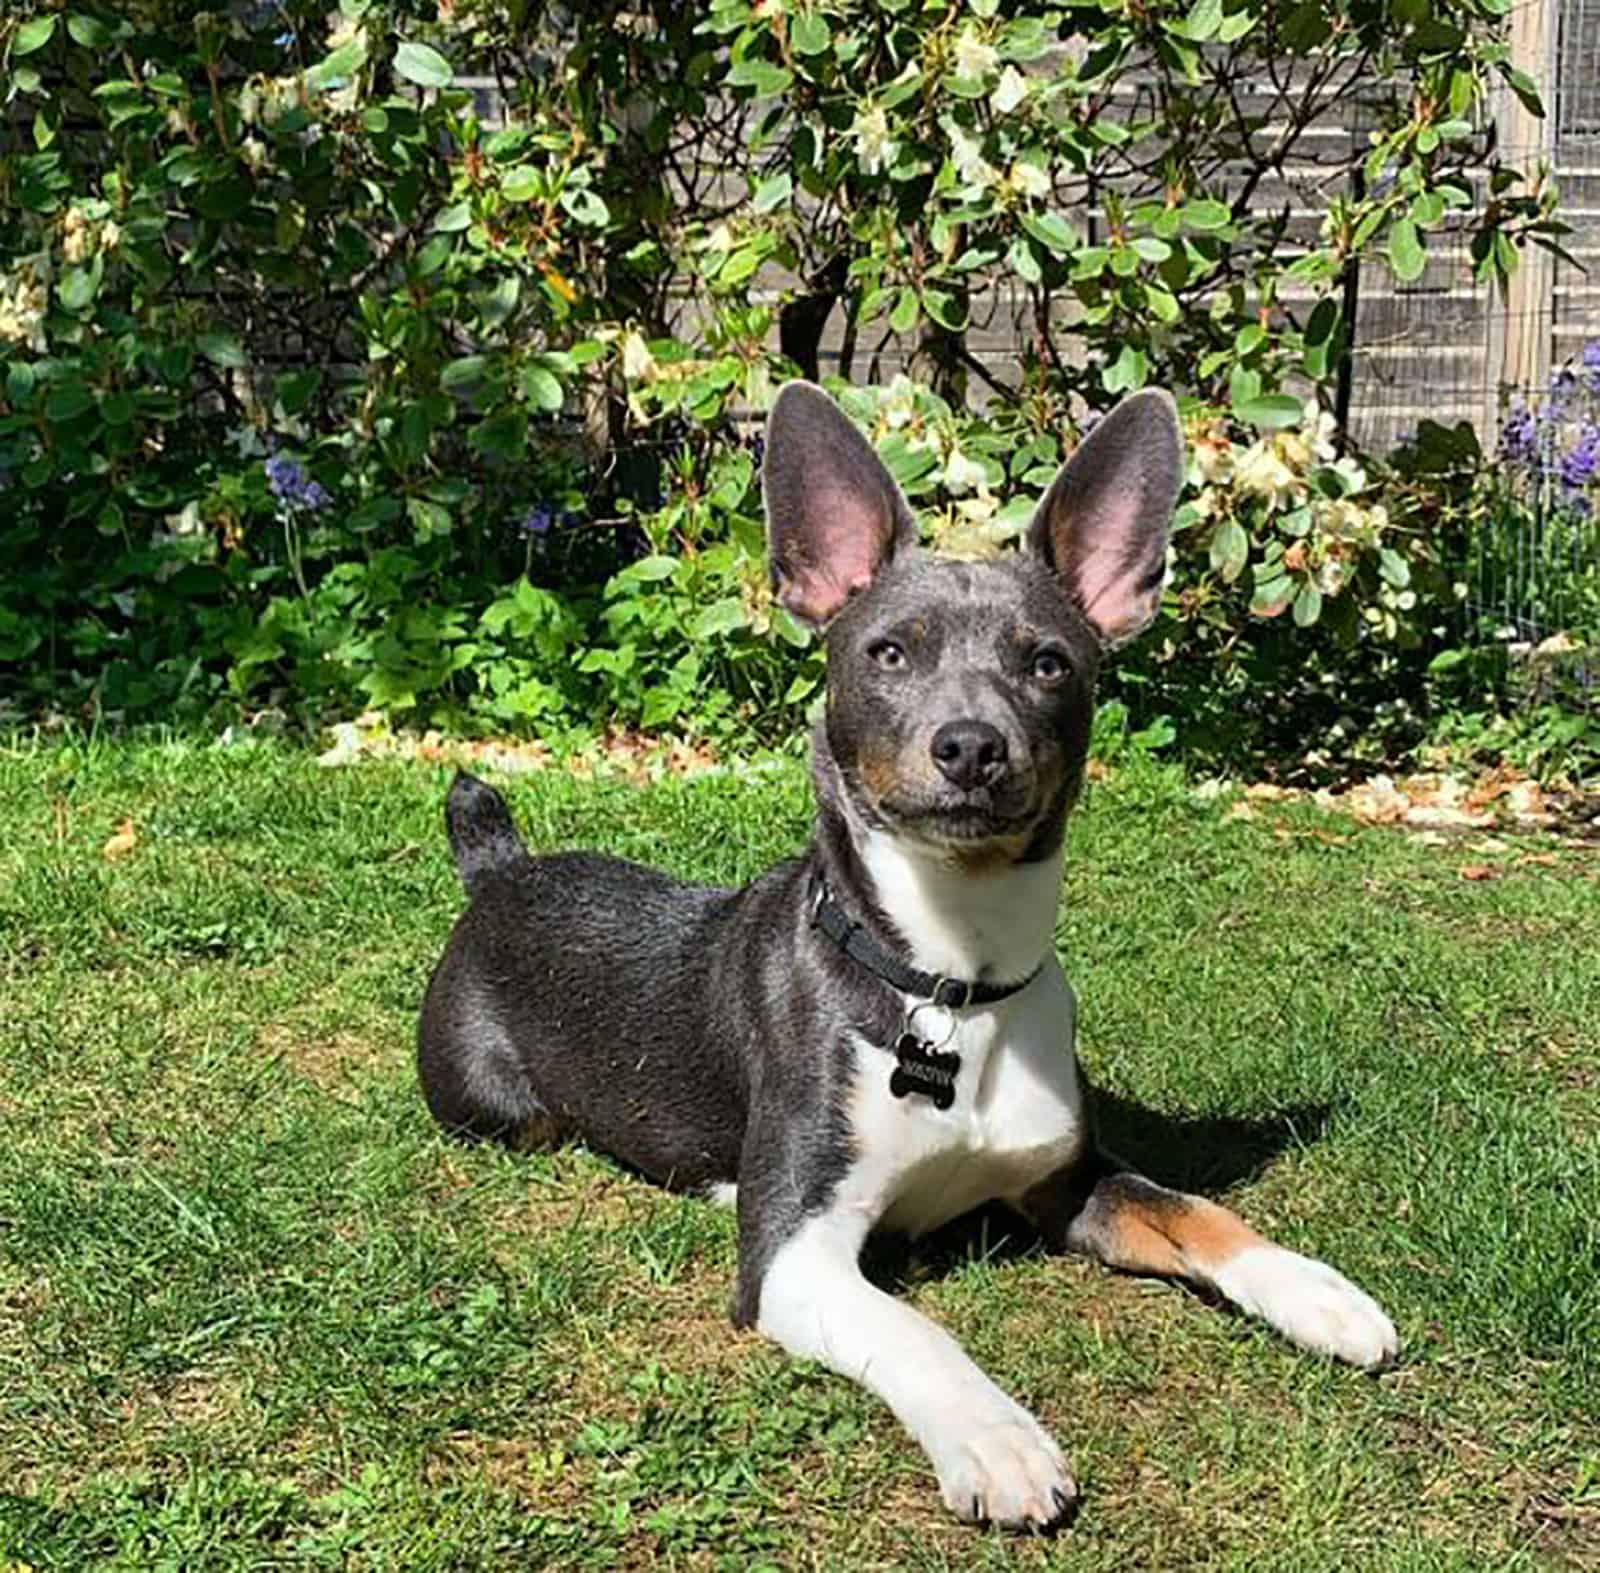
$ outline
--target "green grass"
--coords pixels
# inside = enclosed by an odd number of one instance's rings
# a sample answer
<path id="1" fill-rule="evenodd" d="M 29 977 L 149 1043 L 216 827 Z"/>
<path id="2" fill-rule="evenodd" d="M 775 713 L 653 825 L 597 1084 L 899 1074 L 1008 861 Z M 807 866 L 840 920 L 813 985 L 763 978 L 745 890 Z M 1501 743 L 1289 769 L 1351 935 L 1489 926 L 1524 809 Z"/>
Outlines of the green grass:
<path id="1" fill-rule="evenodd" d="M 1160 1177 L 1205 1186 L 1285 1243 L 1331 1260 L 1377 1296 L 1402 1329 L 1404 1363 L 1377 1379 L 1325 1365 L 1181 1291 L 1009 1248 L 991 1225 L 908 1264 L 904 1288 L 1061 1437 L 1087 1493 L 1078 1526 L 1048 1544 L 975 1533 L 945 1518 L 926 1464 L 873 1399 L 728 1327 L 733 1220 L 705 1203 L 664 1195 L 580 1150 L 523 1159 L 442 1141 L 414 1091 L 412 1014 L 460 899 L 438 827 L 444 771 L 378 763 L 330 772 L 284 749 L 172 746 L 0 752 L 0 1557 L 37 1568 L 476 1567 L 1486 1569 L 1600 1566 L 1600 871 L 1592 854 L 1446 851 L 1289 809 L 1233 821 L 1148 767 L 1099 787 L 1075 824 L 1059 941 L 1083 1004 L 1083 1057 L 1112 1100 L 1113 1134 Z M 696 876 L 739 881 L 804 840 L 808 797 L 798 770 L 636 789 L 545 775 L 509 788 L 531 840 L 609 848 Z M 138 843 L 113 861 L 101 849 L 126 818 Z M 1504 878 L 1462 881 L 1466 861 L 1497 864 Z"/>

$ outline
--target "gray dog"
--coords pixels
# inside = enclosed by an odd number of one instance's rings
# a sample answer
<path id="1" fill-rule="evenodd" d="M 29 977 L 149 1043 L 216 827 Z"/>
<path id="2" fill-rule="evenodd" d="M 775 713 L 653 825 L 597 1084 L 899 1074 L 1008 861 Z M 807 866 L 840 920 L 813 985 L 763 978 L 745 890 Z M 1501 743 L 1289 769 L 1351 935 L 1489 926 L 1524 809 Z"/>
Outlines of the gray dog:
<path id="1" fill-rule="evenodd" d="M 922 1234 L 990 1199 L 1010 1204 L 1034 1221 L 1047 1243 L 1125 1269 L 1203 1283 L 1307 1348 L 1370 1368 L 1395 1355 L 1396 1333 L 1379 1306 L 1335 1270 L 1266 1241 L 1220 1205 L 1159 1187 L 1097 1151 L 1074 1051 L 1074 999 L 1053 951 L 1065 819 L 1081 787 L 1101 653 L 1135 635 L 1156 611 L 1183 457 L 1174 404 L 1162 392 L 1136 394 L 1102 421 L 1055 478 L 1017 555 L 986 562 L 945 561 L 920 549 L 910 509 L 866 441 L 820 389 L 798 382 L 784 388 L 769 420 L 764 476 L 773 579 L 782 604 L 827 635 L 826 713 L 814 743 L 817 825 L 806 850 L 738 891 L 686 885 L 649 869 L 592 854 L 528 855 L 498 794 L 463 775 L 448 797 L 448 834 L 470 898 L 431 981 L 419 1027 L 420 1078 L 431 1110 L 452 1131 L 519 1142 L 577 1136 L 663 1184 L 735 1200 L 740 1248 L 734 1319 L 868 1386 L 927 1450 L 949 1508 L 970 1519 L 1045 1530 L 1068 1516 L 1077 1490 L 1056 1442 L 936 1325 L 864 1279 L 857 1258 L 874 1228 Z"/>

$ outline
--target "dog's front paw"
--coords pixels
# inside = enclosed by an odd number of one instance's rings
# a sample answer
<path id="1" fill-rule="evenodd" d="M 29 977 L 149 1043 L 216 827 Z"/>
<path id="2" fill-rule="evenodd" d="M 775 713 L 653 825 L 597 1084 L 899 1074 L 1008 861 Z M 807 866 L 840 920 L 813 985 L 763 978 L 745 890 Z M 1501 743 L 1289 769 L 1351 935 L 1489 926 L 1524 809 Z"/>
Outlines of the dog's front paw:
<path id="1" fill-rule="evenodd" d="M 1369 1369 L 1389 1363 L 1398 1353 L 1398 1338 L 1393 1324 L 1373 1299 L 1328 1265 L 1276 1246 L 1256 1246 L 1242 1251 L 1215 1275 L 1216 1288 L 1241 1307 L 1262 1317 L 1299 1346 Z"/>
<path id="2" fill-rule="evenodd" d="M 934 1440 L 929 1450 L 946 1505 L 961 1518 L 1032 1532 L 1045 1532 L 1065 1522 L 1075 1506 L 1077 1489 L 1060 1449 L 1034 1418 L 1018 1405 L 1003 1410 L 953 1415 L 946 1431 Z"/>

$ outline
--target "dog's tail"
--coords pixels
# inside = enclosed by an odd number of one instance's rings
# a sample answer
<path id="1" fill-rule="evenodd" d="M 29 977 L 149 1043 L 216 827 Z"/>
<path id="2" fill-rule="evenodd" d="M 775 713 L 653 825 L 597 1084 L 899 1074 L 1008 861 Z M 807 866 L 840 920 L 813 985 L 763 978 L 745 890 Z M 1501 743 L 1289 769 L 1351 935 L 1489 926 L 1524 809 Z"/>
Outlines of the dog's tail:
<path id="1" fill-rule="evenodd" d="M 448 794 L 445 813 L 447 832 L 458 870 L 469 895 L 475 894 L 485 879 L 526 856 L 526 849 L 516 830 L 507 806 L 498 792 L 473 775 L 459 771 Z"/>

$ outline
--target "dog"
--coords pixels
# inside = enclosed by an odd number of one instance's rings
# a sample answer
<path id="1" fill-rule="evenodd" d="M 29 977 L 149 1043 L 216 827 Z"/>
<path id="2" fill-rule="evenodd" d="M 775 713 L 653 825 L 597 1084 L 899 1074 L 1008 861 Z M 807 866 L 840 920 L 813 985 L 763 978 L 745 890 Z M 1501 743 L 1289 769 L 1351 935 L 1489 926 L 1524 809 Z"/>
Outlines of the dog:
<path id="1" fill-rule="evenodd" d="M 858 1263 L 870 1231 L 921 1235 L 993 1199 L 1029 1218 L 1048 1247 L 1207 1287 L 1308 1349 L 1371 1369 L 1395 1357 L 1396 1330 L 1373 1300 L 1331 1267 L 1270 1243 L 1219 1204 L 1158 1186 L 1098 1149 L 1074 1049 L 1075 1001 L 1053 949 L 1066 818 L 1083 782 L 1097 673 L 1107 652 L 1136 635 L 1158 609 L 1184 456 L 1174 400 L 1156 389 L 1131 395 L 1095 426 L 1051 483 L 1017 552 L 978 562 L 944 559 L 920 548 L 912 511 L 868 442 L 820 388 L 789 382 L 769 415 L 762 475 L 775 597 L 825 638 L 827 690 L 812 749 L 817 820 L 807 849 L 737 891 L 692 885 L 623 861 L 582 852 L 530 857 L 495 791 L 463 774 L 447 796 L 447 832 L 469 898 L 425 995 L 418 1040 L 420 1083 L 433 1114 L 449 1131 L 521 1144 L 575 1136 L 662 1185 L 731 1199 L 738 1213 L 734 1321 L 863 1384 L 885 1402 L 928 1455 L 948 1508 L 970 1520 L 1047 1532 L 1071 1516 L 1077 1488 L 1057 1442 L 931 1321 L 867 1280 Z"/>

